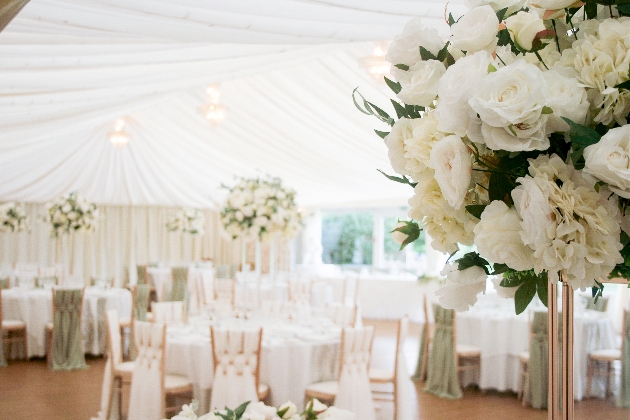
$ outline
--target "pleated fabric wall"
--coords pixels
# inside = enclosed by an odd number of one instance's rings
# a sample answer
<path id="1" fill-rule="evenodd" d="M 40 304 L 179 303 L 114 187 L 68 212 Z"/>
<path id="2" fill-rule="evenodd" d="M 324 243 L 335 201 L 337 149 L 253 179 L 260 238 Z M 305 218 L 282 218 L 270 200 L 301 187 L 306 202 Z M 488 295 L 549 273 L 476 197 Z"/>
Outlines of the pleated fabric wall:
<path id="1" fill-rule="evenodd" d="M 48 227 L 42 220 L 45 209 L 44 204 L 26 204 L 25 208 L 29 216 L 31 231 L 18 233 L 0 233 L 0 264 L 5 271 L 19 263 L 31 263 L 43 266 L 51 266 L 57 263 L 63 263 L 70 274 L 88 280 L 90 276 L 100 276 L 115 277 L 115 284 L 121 285 L 125 278 L 126 267 L 153 262 L 171 262 L 175 263 L 197 261 L 206 258 L 211 258 L 217 263 L 227 264 L 240 261 L 240 242 L 227 239 L 220 233 L 219 216 L 216 210 L 203 210 L 206 217 L 205 235 L 199 237 L 186 234 L 167 232 L 165 225 L 175 207 L 127 206 L 99 206 L 101 218 L 97 232 L 75 233 L 59 238 L 51 238 Z M 135 269 L 131 277 L 135 280 Z"/>

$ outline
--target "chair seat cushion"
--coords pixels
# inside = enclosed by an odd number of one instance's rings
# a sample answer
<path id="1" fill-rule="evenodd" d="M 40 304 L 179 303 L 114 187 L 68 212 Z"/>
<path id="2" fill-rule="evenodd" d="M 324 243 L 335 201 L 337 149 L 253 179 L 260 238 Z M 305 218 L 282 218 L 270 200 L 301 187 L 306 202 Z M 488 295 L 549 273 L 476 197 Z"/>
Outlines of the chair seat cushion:
<path id="1" fill-rule="evenodd" d="M 154 320 L 154 314 L 151 312 L 147 312 L 146 314 L 146 318 L 147 322 L 153 322 Z"/>
<path id="2" fill-rule="evenodd" d="M 338 391 L 338 381 L 325 381 L 311 384 L 307 386 L 305 392 L 306 396 L 321 399 L 332 399 L 337 395 Z"/>
<path id="3" fill-rule="evenodd" d="M 2 329 L 7 330 L 21 329 L 26 328 L 26 323 L 22 321 L 18 320 L 3 320 L 2 323 Z"/>
<path id="4" fill-rule="evenodd" d="M 168 392 L 179 392 L 189 387 L 192 389 L 192 385 L 190 381 L 187 376 L 180 375 L 176 375 L 166 374 L 165 377 L 165 390 Z"/>
<path id="5" fill-rule="evenodd" d="M 125 382 L 130 382 L 132 377 L 134 368 L 135 366 L 135 362 L 123 362 L 117 365 L 114 369 L 114 374 L 121 377 Z"/>
<path id="6" fill-rule="evenodd" d="M 475 346 L 461 344 L 457 344 L 456 349 L 457 355 L 460 357 L 476 357 L 481 355 L 481 349 Z"/>
<path id="7" fill-rule="evenodd" d="M 131 326 L 132 321 L 131 318 L 121 318 L 120 317 L 119 322 L 120 327 L 127 327 Z"/>
<path id="8" fill-rule="evenodd" d="M 394 382 L 394 372 L 386 369 L 373 368 L 369 370 L 369 378 L 371 382 Z"/>
<path id="9" fill-rule="evenodd" d="M 621 349 L 600 349 L 598 350 L 594 350 L 589 353 L 589 358 L 597 360 L 621 360 Z"/>
<path id="10" fill-rule="evenodd" d="M 48 330 L 52 331 L 54 328 L 54 327 L 53 323 L 47 323 L 45 327 Z"/>
<path id="11" fill-rule="evenodd" d="M 519 360 L 524 363 L 530 362 L 529 361 L 530 357 L 529 352 L 523 352 L 519 353 Z"/>

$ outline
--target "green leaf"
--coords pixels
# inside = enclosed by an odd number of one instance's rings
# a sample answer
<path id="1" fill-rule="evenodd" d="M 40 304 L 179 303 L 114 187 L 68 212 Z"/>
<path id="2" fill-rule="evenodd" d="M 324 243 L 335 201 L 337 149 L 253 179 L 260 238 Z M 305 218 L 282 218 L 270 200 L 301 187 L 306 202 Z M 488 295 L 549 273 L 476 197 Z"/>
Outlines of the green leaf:
<path id="1" fill-rule="evenodd" d="M 367 115 L 372 115 L 382 121 L 388 123 L 391 127 L 394 123 L 394 120 L 385 112 L 381 109 L 375 105 L 367 101 L 358 91 L 358 87 L 353 90 L 352 94 L 352 98 L 355 106 L 359 111 Z M 363 109 L 359 104 L 356 99 L 355 94 L 359 96 L 363 102 Z"/>
<path id="2" fill-rule="evenodd" d="M 235 418 L 236 420 L 241 419 L 246 409 L 246 408 L 250 402 L 251 401 L 247 401 L 242 404 L 234 410 Z"/>
<path id="3" fill-rule="evenodd" d="M 393 181 L 409 185 L 415 188 L 417 184 L 417 182 L 411 182 L 406 176 L 398 177 L 390 175 L 388 175 L 382 171 L 378 169 L 376 170 L 380 172 L 385 176 L 385 177 Z"/>
<path id="4" fill-rule="evenodd" d="M 542 110 L 542 115 L 552 114 L 553 112 L 552 108 L 548 107 L 549 106 L 544 106 Z"/>
<path id="5" fill-rule="evenodd" d="M 378 136 L 382 138 L 382 139 L 386 139 L 384 138 L 389 134 L 390 134 L 389 132 L 385 132 L 377 130 L 374 130 Z"/>
<path id="6" fill-rule="evenodd" d="M 480 219 L 482 213 L 486 207 L 486 205 L 468 205 L 465 207 L 467 212 L 479 219 Z"/>
<path id="7" fill-rule="evenodd" d="M 425 61 L 429 60 L 437 60 L 437 57 L 432 53 L 428 50 L 422 46 L 419 47 L 421 57 L 423 61 L 424 59 Z"/>
<path id="8" fill-rule="evenodd" d="M 401 93 L 400 92 L 402 88 L 400 83 L 399 82 L 395 82 L 386 77 L 384 77 L 384 79 L 386 83 L 395 94 Z"/>
<path id="9" fill-rule="evenodd" d="M 282 417 L 286 414 L 290 407 L 288 407 L 288 406 L 281 410 L 277 410 L 277 412 L 276 413 L 279 418 L 284 418 Z"/>
<path id="10" fill-rule="evenodd" d="M 511 37 L 508 30 L 507 29 L 503 29 L 498 32 L 498 46 L 503 46 L 508 45 L 512 43 Z"/>
<path id="11" fill-rule="evenodd" d="M 405 107 L 401 105 L 396 101 L 392 99 L 390 100 L 396 112 L 397 116 L 399 119 L 404 117 L 408 119 L 409 116 Z"/>
<path id="12" fill-rule="evenodd" d="M 457 22 L 454 19 L 452 15 L 453 14 L 449 12 L 448 19 L 448 25 L 451 26 Z"/>
<path id="13" fill-rule="evenodd" d="M 490 174 L 488 192 L 490 201 L 498 200 L 503 201 L 510 205 L 511 199 L 510 194 L 513 188 L 515 187 L 508 176 L 502 173 L 494 172 Z"/>
<path id="14" fill-rule="evenodd" d="M 595 183 L 594 188 L 596 191 L 596 192 L 600 193 L 599 192 L 601 186 L 605 186 L 608 184 L 604 181 L 599 181 Z"/>
<path id="15" fill-rule="evenodd" d="M 506 272 L 511 269 L 505 264 L 499 263 L 493 265 L 493 270 L 491 273 L 491 275 L 496 275 L 501 274 Z"/>
<path id="16" fill-rule="evenodd" d="M 489 273 L 488 266 L 489 262 L 483 258 L 476 252 L 469 252 L 463 256 L 463 257 L 456 261 L 458 264 L 458 270 L 461 271 L 465 270 L 471 267 L 475 266 L 483 268 L 487 275 Z"/>
<path id="17" fill-rule="evenodd" d="M 503 21 L 503 20 L 508 9 L 507 7 L 502 9 L 496 12 L 496 15 L 499 21 L 499 22 Z"/>
<path id="18" fill-rule="evenodd" d="M 627 16 L 629 16 L 630 14 L 630 4 L 618 4 L 617 7 L 618 12 L 622 15 Z"/>
<path id="19" fill-rule="evenodd" d="M 630 80 L 623 82 L 615 86 L 614 87 L 618 89 L 630 90 Z"/>
<path id="20" fill-rule="evenodd" d="M 442 62 L 447 58 L 448 52 L 448 46 L 451 44 L 449 43 L 451 42 L 447 41 L 444 46 L 438 53 L 437 57 L 435 58 L 439 61 Z"/>
<path id="21" fill-rule="evenodd" d="M 422 106 L 405 104 L 405 108 L 409 117 L 413 119 L 422 117 L 421 112 L 424 112 L 425 108 Z"/>
<path id="22" fill-rule="evenodd" d="M 517 290 L 515 294 L 515 310 L 517 315 L 525 311 L 525 310 L 536 294 L 537 288 L 537 284 L 535 279 L 527 279 Z"/>
<path id="23" fill-rule="evenodd" d="M 409 70 L 409 66 L 405 64 L 397 64 L 393 66 L 402 70 L 407 71 Z"/>
<path id="24" fill-rule="evenodd" d="M 581 169 L 578 165 L 582 166 L 584 165 L 578 162 L 582 157 L 584 149 L 589 146 L 598 143 L 602 136 L 596 131 L 588 127 L 578 124 L 567 118 L 563 117 L 562 118 L 570 127 L 569 135 L 571 140 L 573 151 L 571 154 L 572 160 L 576 169 Z"/>
<path id="25" fill-rule="evenodd" d="M 502 280 L 500 283 L 500 286 L 505 287 L 517 287 L 521 285 L 525 282 L 525 278 L 515 276 L 513 277 L 512 277 L 508 275 L 515 272 L 506 271 Z"/>
<path id="26" fill-rule="evenodd" d="M 586 0 L 584 8 L 586 15 L 588 19 L 592 19 L 596 18 L 597 14 L 597 3 L 593 0 Z"/>
<path id="27" fill-rule="evenodd" d="M 401 243 L 400 250 L 402 250 L 409 244 L 413 242 L 419 238 L 422 230 L 416 222 L 412 221 L 404 221 L 405 225 L 395 229 L 390 232 L 395 232 L 395 231 L 403 233 L 407 235 L 407 238 Z"/>
<path id="28" fill-rule="evenodd" d="M 542 303 L 547 307 L 548 305 L 548 277 L 547 272 L 542 271 L 537 277 L 536 286 L 537 284 L 537 293 Z"/>

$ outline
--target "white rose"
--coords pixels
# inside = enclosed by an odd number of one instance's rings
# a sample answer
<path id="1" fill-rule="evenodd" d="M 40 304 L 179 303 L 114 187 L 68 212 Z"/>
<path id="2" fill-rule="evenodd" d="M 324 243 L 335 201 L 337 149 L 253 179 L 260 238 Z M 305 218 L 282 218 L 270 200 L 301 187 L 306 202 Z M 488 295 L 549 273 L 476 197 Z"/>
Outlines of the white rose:
<path id="1" fill-rule="evenodd" d="M 321 414 L 318 416 L 318 420 L 355 420 L 356 417 L 354 413 L 348 410 L 341 409 L 335 406 L 331 406 Z"/>
<path id="2" fill-rule="evenodd" d="M 599 142 L 585 148 L 584 152 L 585 164 L 584 172 L 588 173 L 601 180 L 609 184 L 609 189 L 622 197 L 626 198 L 630 198 L 630 125 L 626 125 L 612 129 L 601 138 Z"/>
<path id="3" fill-rule="evenodd" d="M 547 115 L 542 113 L 548 101 L 546 96 L 547 86 L 541 70 L 537 67 L 521 59 L 490 74 L 485 77 L 475 85 L 469 104 L 480 118 L 482 123 L 482 133 L 487 137 L 486 144 L 492 149 L 498 149 L 512 151 L 535 150 L 544 150 L 549 147 L 549 142 L 545 132 L 547 119 Z"/>
<path id="4" fill-rule="evenodd" d="M 408 235 L 402 232 L 394 230 L 392 230 L 391 235 L 393 240 L 397 243 L 402 244 L 408 237 Z M 398 222 L 395 227 L 394 229 L 396 229 L 407 226 L 408 225 L 404 222 Z"/>
<path id="5" fill-rule="evenodd" d="M 458 22 L 451 26 L 451 43 L 454 47 L 466 52 L 471 53 L 483 50 L 490 52 L 495 50 L 497 43 L 497 37 L 499 21 L 494 10 L 488 5 L 484 5 L 473 9 L 460 18 Z"/>
<path id="6" fill-rule="evenodd" d="M 457 263 L 446 265 L 441 274 L 447 277 L 446 284 L 434 293 L 438 296 L 438 300 L 441 306 L 447 309 L 453 309 L 459 312 L 466 311 L 476 303 L 478 294 L 485 291 L 487 275 L 481 267 L 475 266 L 470 267 L 462 271 L 458 271 Z"/>
<path id="7" fill-rule="evenodd" d="M 244 216 L 248 218 L 253 216 L 254 212 L 254 210 L 252 206 L 248 205 L 249 206 L 244 206 L 241 210 Z"/>
<path id="8" fill-rule="evenodd" d="M 441 78 L 438 85 L 438 95 L 439 99 L 434 113 L 438 123 L 438 129 L 443 132 L 456 134 L 460 136 L 466 135 L 472 111 L 467 101 L 472 97 L 472 89 L 476 83 L 488 74 L 488 66 L 492 61 L 491 55 L 485 51 L 481 51 L 466 56 L 449 67 Z"/>
<path id="9" fill-rule="evenodd" d="M 521 218 L 521 238 L 524 244 L 529 245 L 534 245 L 546 242 L 550 239 L 550 236 L 555 236 L 555 218 L 554 213 L 548 198 L 543 192 L 532 177 L 527 176 L 516 179 L 520 185 L 515 188 L 511 194 L 515 204 L 515 208 L 518 214 Z"/>
<path id="10" fill-rule="evenodd" d="M 576 2 L 572 0 L 535 0 L 536 7 L 538 7 L 547 10 L 561 10 L 567 8 Z"/>
<path id="11" fill-rule="evenodd" d="M 513 41 L 524 51 L 531 51 L 533 47 L 533 42 L 536 36 L 536 34 L 546 29 L 543 21 L 536 13 L 521 11 L 505 19 L 505 22 L 507 29 Z"/>
<path id="12" fill-rule="evenodd" d="M 447 201 L 449 205 L 455 209 L 459 209 L 464 201 L 470 183 L 472 167 L 471 157 L 467 147 L 459 136 L 452 135 L 443 138 L 433 145 L 430 156 L 430 164 L 435 173 L 435 177 L 444 197 Z"/>
<path id="13" fill-rule="evenodd" d="M 265 405 L 263 402 L 258 402 L 249 404 L 243 416 L 243 419 L 258 420 L 273 420 L 276 416 L 276 408 Z"/>
<path id="14" fill-rule="evenodd" d="M 394 125 L 390 133 L 385 138 L 385 143 L 388 149 L 388 156 L 393 169 L 399 174 L 404 175 L 410 175 L 415 178 L 427 168 L 426 163 L 418 160 L 415 155 L 414 150 L 417 144 L 430 139 L 416 138 L 414 135 L 414 129 L 423 124 L 423 119 L 414 119 L 400 118 Z"/>
<path id="15" fill-rule="evenodd" d="M 391 44 L 385 57 L 387 61 L 394 65 L 399 64 L 403 64 L 411 66 L 421 59 L 418 46 L 422 46 L 436 56 L 443 47 L 444 43 L 436 28 L 428 28 L 423 25 L 420 18 L 415 18 L 406 24 L 402 34 L 396 36 Z"/>
<path id="16" fill-rule="evenodd" d="M 495 200 L 486 207 L 481 215 L 480 221 L 474 228 L 475 238 L 474 242 L 480 255 L 492 263 L 501 263 L 506 264 L 511 268 L 520 271 L 533 268 L 533 251 L 523 243 L 520 235 L 521 227 L 521 220 L 514 208 L 510 208 L 502 201 Z"/>
<path id="17" fill-rule="evenodd" d="M 579 85 L 577 79 L 568 75 L 562 75 L 563 71 L 571 71 L 567 69 L 557 66 L 542 74 L 547 82 L 548 89 L 547 93 L 548 105 L 553 111 L 549 116 L 547 127 L 547 132 L 564 131 L 569 131 L 569 126 L 561 117 L 567 118 L 579 124 L 584 124 L 589 107 L 590 106 L 585 88 Z"/>
<path id="18" fill-rule="evenodd" d="M 279 412 L 286 410 L 285 414 L 280 418 L 284 419 L 288 419 L 292 417 L 293 415 L 297 413 L 297 406 L 293 403 L 291 401 L 287 401 L 287 402 L 279 406 L 277 410 Z"/>
<path id="19" fill-rule="evenodd" d="M 72 210 L 72 206 L 69 204 L 65 204 L 64 206 L 63 204 L 62 211 L 65 213 L 67 213 L 71 211 Z"/>
<path id="20" fill-rule="evenodd" d="M 423 106 L 427 107 L 431 105 L 437 96 L 438 83 L 446 70 L 444 64 L 436 60 L 428 60 L 426 61 L 419 61 L 406 71 L 393 67 L 391 72 L 395 78 L 401 85 L 401 91 L 396 95 L 400 100 L 406 104 Z"/>

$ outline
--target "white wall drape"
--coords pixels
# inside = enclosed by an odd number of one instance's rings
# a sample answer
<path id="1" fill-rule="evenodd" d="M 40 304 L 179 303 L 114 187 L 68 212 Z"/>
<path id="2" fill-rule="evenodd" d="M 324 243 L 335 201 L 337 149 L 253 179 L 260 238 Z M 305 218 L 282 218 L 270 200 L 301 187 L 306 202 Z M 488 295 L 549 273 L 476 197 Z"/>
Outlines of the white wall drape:
<path id="1" fill-rule="evenodd" d="M 0 233 L 0 263 L 5 271 L 19 263 L 32 263 L 41 266 L 51 266 L 57 263 L 64 264 L 69 274 L 88 280 L 90 276 L 102 276 L 115 277 L 115 284 L 122 285 L 126 277 L 126 267 L 153 262 L 171 262 L 175 263 L 197 261 L 203 258 L 211 258 L 217 263 L 237 263 L 240 259 L 240 242 L 228 239 L 220 232 L 219 215 L 216 210 L 203 210 L 206 220 L 205 235 L 196 237 L 186 234 L 167 232 L 165 224 L 176 207 L 129 206 L 99 206 L 101 218 L 97 232 L 75 233 L 57 239 L 51 238 L 48 226 L 41 220 L 46 208 L 43 204 L 26 204 L 25 208 L 29 216 L 31 231 L 18 233 Z M 131 280 L 135 282 L 135 270 L 131 270 Z"/>

